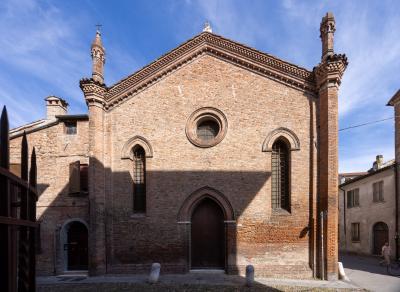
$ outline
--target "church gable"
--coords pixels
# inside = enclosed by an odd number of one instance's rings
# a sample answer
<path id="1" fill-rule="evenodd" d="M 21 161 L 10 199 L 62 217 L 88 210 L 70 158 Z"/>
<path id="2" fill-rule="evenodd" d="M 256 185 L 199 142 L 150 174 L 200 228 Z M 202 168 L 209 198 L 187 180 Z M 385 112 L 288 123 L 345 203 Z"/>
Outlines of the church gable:
<path id="1" fill-rule="evenodd" d="M 160 79 L 196 58 L 203 55 L 209 55 L 256 73 L 281 82 L 304 91 L 315 92 L 315 84 L 313 72 L 286 62 L 267 54 L 248 47 L 211 33 L 204 32 L 183 44 L 140 70 L 112 86 L 107 88 L 105 94 L 105 105 L 106 109 L 111 109 L 116 105 L 136 94 Z"/>

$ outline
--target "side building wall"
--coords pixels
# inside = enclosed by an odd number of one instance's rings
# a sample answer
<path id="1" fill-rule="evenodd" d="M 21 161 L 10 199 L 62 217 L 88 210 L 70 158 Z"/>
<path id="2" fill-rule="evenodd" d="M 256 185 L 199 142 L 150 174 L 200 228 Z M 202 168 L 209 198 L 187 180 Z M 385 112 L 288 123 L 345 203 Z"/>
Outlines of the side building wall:
<path id="1" fill-rule="evenodd" d="M 339 247 L 341 252 L 353 252 L 359 254 L 363 254 L 372 255 L 374 248 L 374 235 L 373 228 L 376 223 L 381 222 L 387 224 L 389 231 L 389 241 L 392 248 L 392 256 L 394 256 L 395 250 L 395 186 L 394 169 L 390 168 L 372 175 L 339 188 L 339 205 L 340 227 L 339 225 L 340 234 L 339 238 L 340 242 Z M 384 188 L 383 192 L 384 202 L 373 202 L 373 183 L 383 181 Z M 347 208 L 347 192 L 359 188 L 359 206 Z M 360 241 L 352 241 L 351 223 L 360 223 Z"/>
<path id="2" fill-rule="evenodd" d="M 79 219 L 84 222 L 88 222 L 88 199 L 87 195 L 79 196 L 72 196 L 70 193 L 69 180 L 70 182 L 70 164 L 78 161 L 82 164 L 88 164 L 88 121 L 77 121 L 77 133 L 74 135 L 67 135 L 65 131 L 64 123 L 60 122 L 53 125 L 27 134 L 29 149 L 29 154 L 35 146 L 37 158 L 37 170 L 39 198 L 37 204 L 37 219 L 40 223 L 40 250 L 37 255 L 37 262 L 36 266 L 38 275 L 50 275 L 61 273 L 65 270 L 65 261 L 63 241 L 60 238 L 60 232 L 63 224 L 72 219 Z M 20 164 L 20 148 L 22 136 L 14 136 L 11 130 L 10 153 L 10 164 Z"/>

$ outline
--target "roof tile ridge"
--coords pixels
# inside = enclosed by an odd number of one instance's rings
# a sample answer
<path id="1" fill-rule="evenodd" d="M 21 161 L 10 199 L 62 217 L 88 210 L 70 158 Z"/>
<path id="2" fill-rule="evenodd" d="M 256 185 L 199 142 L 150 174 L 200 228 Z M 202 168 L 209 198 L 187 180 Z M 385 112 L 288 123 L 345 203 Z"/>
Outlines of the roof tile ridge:
<path id="1" fill-rule="evenodd" d="M 34 121 L 11 129 L 10 128 L 9 133 L 12 133 L 20 131 L 26 129 L 30 127 L 33 127 L 42 123 L 46 123 L 44 122 L 49 121 L 51 120 L 44 119 L 41 119 Z"/>
<path id="2" fill-rule="evenodd" d="M 199 34 L 194 36 L 178 46 L 162 55 L 150 63 L 144 66 L 135 72 L 120 80 L 112 85 L 107 87 L 107 93 L 108 97 L 113 95 L 114 90 L 118 91 L 118 87 L 128 80 L 137 76 L 153 66 L 157 63 L 161 61 L 184 47 L 188 44 L 194 41 L 194 40 L 204 38 L 203 42 L 201 42 L 198 44 L 205 43 L 214 44 L 213 39 L 215 40 L 218 39 L 225 42 L 229 42 L 244 49 L 260 55 L 262 55 L 285 66 L 289 66 L 293 70 L 298 70 L 303 73 L 297 74 L 293 72 L 287 72 L 288 74 L 301 79 L 307 79 L 313 76 L 313 71 L 297 65 L 291 63 L 287 61 L 281 59 L 273 55 L 261 51 L 244 44 L 240 43 L 214 33 L 203 32 Z M 270 67 L 275 68 L 279 70 L 285 71 L 285 68 L 278 66 L 273 66 L 271 63 Z M 265 66 L 269 65 L 263 64 Z M 307 76 L 300 76 L 305 75 Z"/>
<path id="3" fill-rule="evenodd" d="M 288 65 L 307 72 L 308 73 L 312 74 L 313 72 L 313 70 L 308 69 L 304 67 L 297 65 L 282 59 L 273 55 L 247 45 L 239 42 L 214 33 L 212 33 L 212 35 L 223 40 L 231 42 L 235 44 L 244 48 L 245 49 L 249 49 L 257 53 L 261 54 Z"/>

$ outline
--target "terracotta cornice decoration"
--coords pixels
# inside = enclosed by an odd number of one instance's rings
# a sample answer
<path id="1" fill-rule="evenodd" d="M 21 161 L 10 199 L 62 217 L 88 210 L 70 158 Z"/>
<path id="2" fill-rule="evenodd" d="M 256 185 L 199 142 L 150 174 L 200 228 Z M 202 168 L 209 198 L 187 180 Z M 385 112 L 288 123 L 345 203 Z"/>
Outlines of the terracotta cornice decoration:
<path id="1" fill-rule="evenodd" d="M 205 54 L 211 55 L 235 64 L 257 73 L 290 85 L 298 89 L 315 93 L 316 87 L 313 72 L 289 63 L 267 54 L 209 32 L 202 32 L 201 34 L 189 40 L 173 50 L 126 78 L 107 88 L 104 97 L 106 109 L 111 109 L 118 104 L 129 97 L 138 93 L 176 69 L 186 64 L 198 56 Z"/>
<path id="2" fill-rule="evenodd" d="M 102 83 L 91 78 L 85 78 L 80 80 L 80 87 L 84 94 L 85 98 L 86 101 L 88 105 L 94 103 L 101 104 L 102 106 L 106 106 L 106 101 L 105 103 L 104 98 L 107 88 L 104 83 Z"/>
<path id="3" fill-rule="evenodd" d="M 328 55 L 323 62 L 314 68 L 315 75 L 317 80 L 317 87 L 320 88 L 330 83 L 336 86 L 340 86 L 342 77 L 345 70 L 348 64 L 347 58 L 345 54 L 335 54 L 331 55 Z"/>

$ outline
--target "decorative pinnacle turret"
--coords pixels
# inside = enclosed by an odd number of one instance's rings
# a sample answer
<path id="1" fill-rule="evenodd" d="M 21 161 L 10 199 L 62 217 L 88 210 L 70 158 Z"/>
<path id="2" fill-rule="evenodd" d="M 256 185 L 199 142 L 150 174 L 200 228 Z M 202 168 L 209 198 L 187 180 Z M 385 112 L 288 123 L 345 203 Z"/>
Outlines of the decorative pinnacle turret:
<path id="1" fill-rule="evenodd" d="M 333 55 L 334 53 L 334 34 L 336 29 L 335 26 L 335 20 L 333 14 L 334 13 L 328 12 L 322 19 L 320 26 L 320 36 L 322 43 L 322 60 L 326 59 L 328 55 Z"/>
<path id="2" fill-rule="evenodd" d="M 212 33 L 212 29 L 210 24 L 207 20 L 204 25 L 203 32 L 207 32 Z"/>
<path id="3" fill-rule="evenodd" d="M 105 49 L 103 46 L 99 29 L 97 29 L 95 38 L 92 43 L 91 47 L 92 67 L 92 79 L 101 83 L 104 83 L 104 79 L 103 72 L 104 74 L 105 54 Z"/>

